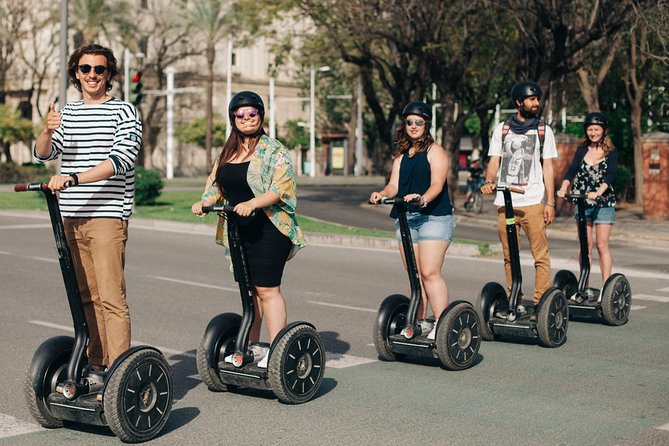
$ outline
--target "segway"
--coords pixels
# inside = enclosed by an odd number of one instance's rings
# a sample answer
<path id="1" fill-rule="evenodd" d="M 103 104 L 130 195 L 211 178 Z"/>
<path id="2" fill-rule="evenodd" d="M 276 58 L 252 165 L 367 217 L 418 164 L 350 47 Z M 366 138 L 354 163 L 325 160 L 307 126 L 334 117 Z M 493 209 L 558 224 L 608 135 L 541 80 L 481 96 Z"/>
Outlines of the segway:
<path id="1" fill-rule="evenodd" d="M 14 189 L 18 192 L 31 191 L 44 192 L 50 216 L 68 301 L 73 321 L 75 336 L 57 336 L 44 341 L 35 352 L 27 374 L 24 389 L 30 413 L 45 428 L 63 427 L 67 421 L 109 427 L 115 435 L 125 442 L 140 442 L 152 439 L 159 433 L 167 421 L 171 410 L 173 394 L 173 383 L 170 368 L 160 351 L 148 346 L 132 347 L 115 360 L 106 372 L 93 372 L 89 366 L 85 351 L 90 337 L 70 251 L 66 241 L 64 228 L 56 196 L 45 183 L 17 184 Z"/>
<path id="2" fill-rule="evenodd" d="M 585 216 L 585 196 L 580 194 L 566 194 L 567 197 L 575 199 L 578 210 L 578 233 L 580 245 L 580 274 L 577 281 L 575 274 L 568 270 L 559 270 L 553 281 L 553 285 L 562 290 L 568 298 L 570 319 L 593 320 L 602 320 L 607 324 L 613 326 L 621 326 L 628 322 L 632 301 L 632 295 L 630 283 L 623 274 L 617 273 L 610 276 L 606 281 L 601 291 L 598 289 L 589 287 L 590 261 L 587 231 L 587 224 Z"/>
<path id="3" fill-rule="evenodd" d="M 497 191 L 501 191 L 504 197 L 506 230 L 510 259 L 512 278 L 511 290 L 508 296 L 505 287 L 495 282 L 489 282 L 483 288 L 479 296 L 477 308 L 483 321 L 481 331 L 482 338 L 487 341 L 513 338 L 538 339 L 540 343 L 546 347 L 558 347 L 564 344 L 566 340 L 569 315 L 569 308 L 566 297 L 560 289 L 552 287 L 544 292 L 539 303 L 536 307 L 528 307 L 524 313 L 519 311 L 522 276 L 518 240 L 511 196 L 511 192 L 522 194 L 522 189 L 505 186 L 497 186 Z"/>
<path id="4" fill-rule="evenodd" d="M 260 368 L 255 361 L 253 352 L 249 349 L 249 333 L 254 320 L 254 307 L 246 253 L 239 234 L 238 219 L 233 206 L 225 205 L 203 206 L 203 212 L 225 212 L 228 223 L 228 237 L 233 268 L 237 274 L 242 304 L 243 314 L 227 313 L 219 314 L 210 321 L 201 340 L 196 356 L 197 368 L 201 378 L 210 390 L 222 392 L 234 388 L 249 388 L 273 391 L 280 402 L 288 404 L 302 404 L 313 398 L 321 384 L 325 369 L 325 351 L 321 338 L 312 324 L 300 321 L 288 324 L 275 338 L 271 346 L 264 344 L 268 349 L 269 360 L 267 368 Z M 225 361 L 228 355 L 232 355 L 232 364 Z"/>
<path id="5" fill-rule="evenodd" d="M 380 199 L 380 204 L 393 204 L 397 207 L 402 246 L 406 261 L 411 293 L 411 298 L 398 294 L 389 295 L 381 303 L 373 329 L 373 340 L 379 359 L 386 361 L 401 360 L 408 356 L 431 358 L 438 358 L 445 369 L 452 370 L 463 370 L 471 367 L 477 359 L 481 340 L 479 332 L 480 323 L 478 314 L 471 304 L 462 300 L 451 302 L 437 320 L 435 340 L 429 340 L 417 320 L 418 307 L 421 301 L 421 284 L 406 214 L 408 205 L 401 197 Z"/>

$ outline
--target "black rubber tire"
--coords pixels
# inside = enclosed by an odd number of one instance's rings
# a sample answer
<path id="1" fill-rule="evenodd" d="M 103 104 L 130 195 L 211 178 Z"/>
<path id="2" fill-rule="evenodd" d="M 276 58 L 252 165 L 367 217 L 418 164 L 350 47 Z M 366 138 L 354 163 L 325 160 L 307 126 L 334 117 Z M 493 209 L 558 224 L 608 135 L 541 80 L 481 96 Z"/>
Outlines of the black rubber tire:
<path id="1" fill-rule="evenodd" d="M 380 307 L 379 312 L 375 320 L 373 330 L 373 340 L 379 359 L 383 361 L 395 361 L 404 358 L 404 355 L 400 355 L 395 353 L 390 350 L 389 337 L 393 335 L 399 334 L 406 325 L 406 316 L 409 306 L 409 299 L 405 296 L 397 294 L 386 297 Z"/>
<path id="2" fill-rule="evenodd" d="M 545 347 L 554 348 L 563 345 L 567 339 L 567 332 L 569 316 L 569 309 L 567 300 L 563 292 L 556 288 L 551 288 L 543 294 L 537 318 L 537 332 L 541 342 Z"/>
<path id="3" fill-rule="evenodd" d="M 612 326 L 619 326 L 627 324 L 631 308 L 632 298 L 631 285 L 624 275 L 620 274 L 613 274 L 606 282 L 602 290 L 602 297 L 601 299 L 602 313 L 605 323 Z"/>
<path id="4" fill-rule="evenodd" d="M 203 336 L 196 352 L 196 366 L 201 379 L 210 391 L 219 392 L 225 392 L 229 390 L 228 385 L 222 382 L 217 367 L 210 366 L 206 352 L 205 337 Z M 225 356 L 227 350 L 232 350 L 232 348 L 228 349 L 228 345 L 232 346 L 234 342 L 234 336 L 222 341 L 222 345 L 219 351 L 218 358 L 214 361 L 218 364 L 221 359 L 220 356 L 226 357 Z"/>
<path id="5" fill-rule="evenodd" d="M 478 313 L 480 322 L 480 335 L 483 341 L 492 341 L 496 339 L 490 326 L 490 321 L 496 311 L 508 309 L 508 302 L 505 289 L 500 284 L 493 282 L 488 282 L 483 288 L 476 301 L 475 308 Z"/>
<path id="6" fill-rule="evenodd" d="M 483 210 L 483 206 L 484 204 L 482 194 L 479 192 L 474 192 L 472 207 L 473 212 L 477 214 L 481 214 Z"/>
<path id="7" fill-rule="evenodd" d="M 573 272 L 566 270 L 560 270 L 555 276 L 553 280 L 553 286 L 561 290 L 564 294 L 567 299 L 570 299 L 578 290 L 578 280 Z"/>
<path id="8" fill-rule="evenodd" d="M 33 417 L 42 427 L 50 429 L 64 427 L 64 421 L 53 416 L 47 403 L 46 400 L 50 394 L 56 392 L 56 385 L 60 382 L 65 381 L 67 374 L 67 368 L 72 349 L 66 351 L 54 352 L 54 357 L 50 362 L 43 374 L 44 389 L 48 390 L 41 395 L 37 395 L 32 384 L 30 369 L 26 372 L 26 378 L 24 382 L 24 392 L 30 413 Z"/>
<path id="9" fill-rule="evenodd" d="M 272 388 L 279 401 L 286 404 L 300 404 L 309 401 L 319 389 L 324 374 L 326 360 L 324 347 L 320 337 L 311 325 L 299 324 L 290 329 L 279 339 L 270 356 L 268 366 L 268 378 Z"/>
<path id="10" fill-rule="evenodd" d="M 107 384 L 103 399 L 106 420 L 112 432 L 124 442 L 134 443 L 147 441 L 155 437 L 167 422 L 172 407 L 173 391 L 173 383 L 172 376 L 168 363 L 160 353 L 152 349 L 142 349 L 128 356 L 114 371 Z"/>
<path id="11" fill-rule="evenodd" d="M 468 303 L 460 303 L 448 311 L 441 319 L 438 325 L 436 335 L 436 349 L 440 360 L 445 368 L 449 370 L 463 370 L 471 367 L 476 360 L 481 342 L 480 329 L 480 319 L 474 307 Z"/>

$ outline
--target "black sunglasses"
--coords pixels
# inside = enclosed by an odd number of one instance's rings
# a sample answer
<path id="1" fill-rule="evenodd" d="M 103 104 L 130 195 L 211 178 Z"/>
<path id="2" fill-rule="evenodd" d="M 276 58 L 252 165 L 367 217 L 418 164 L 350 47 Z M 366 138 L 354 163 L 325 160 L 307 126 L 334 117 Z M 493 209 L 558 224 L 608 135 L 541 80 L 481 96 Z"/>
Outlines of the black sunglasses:
<path id="1" fill-rule="evenodd" d="M 405 122 L 406 126 L 411 126 L 414 124 L 418 127 L 422 127 L 425 123 L 425 121 L 420 119 L 412 120 L 407 119 Z"/>
<path id="2" fill-rule="evenodd" d="M 97 65 L 93 67 L 91 65 L 87 64 L 83 64 L 78 66 L 79 70 L 84 74 L 88 74 L 93 68 L 97 75 L 102 75 L 107 69 L 107 67 L 102 65 Z"/>

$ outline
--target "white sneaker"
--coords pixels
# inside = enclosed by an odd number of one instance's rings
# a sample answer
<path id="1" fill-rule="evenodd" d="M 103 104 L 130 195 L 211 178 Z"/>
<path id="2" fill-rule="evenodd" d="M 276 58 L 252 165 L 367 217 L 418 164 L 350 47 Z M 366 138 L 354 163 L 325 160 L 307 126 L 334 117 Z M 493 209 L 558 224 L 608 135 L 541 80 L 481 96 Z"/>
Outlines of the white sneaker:
<path id="1" fill-rule="evenodd" d="M 427 337 L 428 340 L 435 340 L 436 337 L 437 325 L 435 322 L 434 326 L 430 332 Z"/>
<path id="2" fill-rule="evenodd" d="M 257 367 L 266 369 L 268 366 L 268 364 L 269 354 L 267 354 L 263 357 L 264 358 L 257 363 Z"/>
<path id="3" fill-rule="evenodd" d="M 260 344 L 252 344 L 249 348 L 253 353 L 254 357 L 254 361 L 258 361 L 265 356 L 266 356 L 269 349 L 269 347 L 266 347 Z"/>
<path id="4" fill-rule="evenodd" d="M 517 312 L 520 313 L 527 313 L 527 310 L 524 305 L 518 305 L 517 308 Z"/>

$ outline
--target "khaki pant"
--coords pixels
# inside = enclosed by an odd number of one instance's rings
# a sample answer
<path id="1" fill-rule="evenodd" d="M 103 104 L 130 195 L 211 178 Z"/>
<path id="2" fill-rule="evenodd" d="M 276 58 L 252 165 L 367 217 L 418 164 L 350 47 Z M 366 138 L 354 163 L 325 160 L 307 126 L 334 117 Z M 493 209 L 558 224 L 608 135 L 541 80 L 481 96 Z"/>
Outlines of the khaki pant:
<path id="1" fill-rule="evenodd" d="M 109 218 L 64 218 L 65 233 L 71 253 L 89 331 L 88 357 L 90 365 L 110 365 L 113 361 L 130 347 L 131 330 L 129 314 L 126 298 L 126 288 L 124 276 L 125 250 L 128 233 L 128 221 Z"/>
<path id="2" fill-rule="evenodd" d="M 514 213 L 518 240 L 520 245 L 520 227 L 524 231 L 527 237 L 534 260 L 535 272 L 535 287 L 533 297 L 534 305 L 538 304 L 544 292 L 550 287 L 551 270 L 546 231 L 546 226 L 544 222 L 544 204 L 540 204 L 514 208 Z M 506 292 L 510 292 L 512 277 L 509 250 L 506 232 L 504 207 L 499 207 L 498 212 L 498 233 L 502 244 L 504 255 L 504 263 L 508 288 Z"/>

